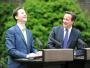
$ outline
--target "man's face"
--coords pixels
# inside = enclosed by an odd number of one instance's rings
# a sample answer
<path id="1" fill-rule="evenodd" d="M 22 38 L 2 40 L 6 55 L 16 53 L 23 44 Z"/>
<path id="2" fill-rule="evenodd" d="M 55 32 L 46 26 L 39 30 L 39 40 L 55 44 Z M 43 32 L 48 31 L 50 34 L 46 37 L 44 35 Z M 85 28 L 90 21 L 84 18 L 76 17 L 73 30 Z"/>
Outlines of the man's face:
<path id="1" fill-rule="evenodd" d="M 14 17 L 16 18 L 18 22 L 23 22 L 24 24 L 27 20 L 27 15 L 24 9 L 19 9 L 17 12 L 17 16 Z"/>
<path id="2" fill-rule="evenodd" d="M 66 28 L 70 28 L 73 24 L 72 17 L 73 16 L 69 14 L 65 14 L 63 20 L 63 26 Z"/>

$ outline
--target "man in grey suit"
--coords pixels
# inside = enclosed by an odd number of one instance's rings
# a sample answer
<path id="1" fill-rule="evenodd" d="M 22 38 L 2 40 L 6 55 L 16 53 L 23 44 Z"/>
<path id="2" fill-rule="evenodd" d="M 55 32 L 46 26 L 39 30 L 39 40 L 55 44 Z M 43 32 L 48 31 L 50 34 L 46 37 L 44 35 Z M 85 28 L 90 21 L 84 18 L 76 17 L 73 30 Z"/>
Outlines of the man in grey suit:
<path id="1" fill-rule="evenodd" d="M 82 42 L 81 43 L 81 38 L 80 31 L 74 28 L 73 27 L 74 22 L 76 17 L 74 13 L 69 11 L 66 11 L 63 18 L 63 26 L 59 26 L 53 27 L 53 28 L 49 36 L 48 41 L 47 47 L 51 49 L 58 48 L 70 48 L 76 50 L 74 54 L 74 55 L 79 56 L 84 54 L 83 47 L 84 49 L 84 46 Z M 66 66 L 64 65 L 63 64 L 64 68 L 66 68 L 68 67 L 64 67 Z"/>
<path id="2" fill-rule="evenodd" d="M 34 56 L 35 49 L 34 48 L 34 43 L 31 31 L 28 29 L 27 29 L 25 25 L 27 20 L 27 15 L 24 9 L 25 8 L 20 7 L 16 8 L 13 12 L 13 16 L 16 22 L 16 25 L 10 28 L 6 31 L 6 43 L 7 51 L 9 56 L 8 61 L 8 68 L 28 68 L 26 64 L 21 63 L 15 60 L 15 59 L 24 58 L 29 58 L 33 56 Z"/>
<path id="3" fill-rule="evenodd" d="M 63 19 L 63 26 L 59 26 L 53 27 L 53 28 L 49 36 L 48 41 L 48 48 L 52 48 L 50 49 L 55 48 L 70 48 L 75 49 L 75 48 L 79 49 L 83 49 L 84 47 L 80 41 L 78 40 L 81 39 L 80 31 L 74 28 L 73 27 L 74 22 L 76 17 L 74 13 L 69 11 L 66 11 Z M 56 41 L 60 42 L 60 45 L 57 45 L 52 39 L 56 40 Z M 67 39 L 66 41 L 66 37 L 67 35 Z M 67 32 L 68 29 L 68 34 Z M 65 40 L 65 41 L 64 42 L 64 40 Z M 65 45 L 64 46 L 64 44 L 65 44 Z"/>

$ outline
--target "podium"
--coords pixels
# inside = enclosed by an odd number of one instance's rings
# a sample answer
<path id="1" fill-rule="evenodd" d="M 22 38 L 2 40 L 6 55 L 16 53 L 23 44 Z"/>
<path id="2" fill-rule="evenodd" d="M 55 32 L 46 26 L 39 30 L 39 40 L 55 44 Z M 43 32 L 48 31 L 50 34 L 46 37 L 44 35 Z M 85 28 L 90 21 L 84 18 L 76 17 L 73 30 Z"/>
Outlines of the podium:
<path id="1" fill-rule="evenodd" d="M 42 50 L 43 54 L 42 58 L 32 59 L 24 59 L 26 58 L 22 59 L 16 59 L 16 61 L 24 63 L 27 63 L 28 64 L 28 68 L 30 67 L 31 68 L 37 68 L 35 67 L 40 68 L 62 68 L 62 66 L 66 66 L 66 68 L 90 68 L 90 48 L 85 48 L 85 56 L 81 57 L 74 57 L 74 53 L 73 49 L 44 49 Z"/>
<path id="2" fill-rule="evenodd" d="M 90 48 L 84 48 L 85 50 L 85 68 L 90 68 Z"/>
<path id="3" fill-rule="evenodd" d="M 74 61 L 73 60 L 74 56 L 73 55 L 73 49 L 43 49 L 43 58 L 42 56 L 43 60 L 44 64 L 43 63 L 44 68 L 64 68 L 65 64 L 66 66 L 66 62 Z"/>
<path id="4" fill-rule="evenodd" d="M 90 48 L 85 48 L 85 60 L 90 60 Z"/>
<path id="5" fill-rule="evenodd" d="M 28 64 L 28 68 L 30 67 L 31 68 L 37 68 L 35 67 L 40 68 L 62 68 L 62 65 L 63 67 L 65 63 L 71 61 L 73 61 L 73 49 L 44 49 L 42 50 L 43 54 L 42 58 L 32 59 L 24 59 L 26 58 L 20 59 L 16 59 L 16 61 L 24 63 L 27 63 Z"/>
<path id="6" fill-rule="evenodd" d="M 43 49 L 43 62 L 56 62 L 69 61 L 73 61 L 73 49 Z"/>

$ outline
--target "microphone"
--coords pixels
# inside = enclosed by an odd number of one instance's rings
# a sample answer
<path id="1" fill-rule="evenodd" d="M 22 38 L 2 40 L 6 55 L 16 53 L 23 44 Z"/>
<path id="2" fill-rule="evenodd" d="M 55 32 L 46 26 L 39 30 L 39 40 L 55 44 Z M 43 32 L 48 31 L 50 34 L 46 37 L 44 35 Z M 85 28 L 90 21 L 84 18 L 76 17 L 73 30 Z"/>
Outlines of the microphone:
<path id="1" fill-rule="evenodd" d="M 83 56 L 85 54 L 84 50 L 85 51 L 83 47 L 82 49 L 74 51 L 74 56 L 79 57 L 79 56 Z M 86 45 L 87 47 L 87 45 L 83 40 L 79 38 L 78 41 L 79 43 L 85 47 Z"/>
<path id="2" fill-rule="evenodd" d="M 44 48 L 43 47 L 43 44 L 38 37 L 37 39 L 36 37 L 36 40 L 38 43 L 40 49 Z"/>
<path id="3" fill-rule="evenodd" d="M 50 38 L 50 40 L 54 42 L 58 47 L 61 47 L 61 43 L 54 39 L 55 38 Z"/>
<path id="4" fill-rule="evenodd" d="M 78 39 L 78 42 L 83 45 L 86 46 L 88 45 L 81 39 Z"/>

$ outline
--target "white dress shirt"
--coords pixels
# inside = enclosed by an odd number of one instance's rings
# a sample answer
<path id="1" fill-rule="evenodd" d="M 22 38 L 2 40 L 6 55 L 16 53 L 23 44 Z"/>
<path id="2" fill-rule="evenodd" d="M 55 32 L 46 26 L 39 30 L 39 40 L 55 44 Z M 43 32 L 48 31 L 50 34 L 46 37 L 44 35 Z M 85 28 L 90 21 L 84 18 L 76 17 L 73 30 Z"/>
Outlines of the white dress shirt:
<path id="1" fill-rule="evenodd" d="M 72 28 L 72 27 L 68 29 L 68 40 L 71 32 Z M 65 38 L 66 30 L 66 28 L 64 28 L 64 35 L 63 40 Z"/>
<path id="2" fill-rule="evenodd" d="M 27 38 L 26 29 L 25 25 L 20 25 L 22 24 L 17 23 L 18 26 L 22 32 L 26 43 L 27 43 Z"/>

